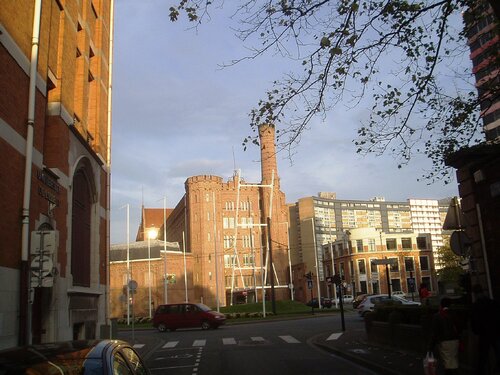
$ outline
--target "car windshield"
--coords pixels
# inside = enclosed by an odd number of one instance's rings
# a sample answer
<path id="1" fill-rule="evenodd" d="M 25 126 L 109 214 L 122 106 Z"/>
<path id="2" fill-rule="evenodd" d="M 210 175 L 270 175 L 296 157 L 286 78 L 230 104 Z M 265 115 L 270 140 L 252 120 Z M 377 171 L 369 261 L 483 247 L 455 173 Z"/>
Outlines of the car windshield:
<path id="1" fill-rule="evenodd" d="M 208 311 L 212 311 L 212 309 L 204 304 L 201 303 L 197 303 L 196 306 L 198 306 L 200 310 L 207 312 Z"/>

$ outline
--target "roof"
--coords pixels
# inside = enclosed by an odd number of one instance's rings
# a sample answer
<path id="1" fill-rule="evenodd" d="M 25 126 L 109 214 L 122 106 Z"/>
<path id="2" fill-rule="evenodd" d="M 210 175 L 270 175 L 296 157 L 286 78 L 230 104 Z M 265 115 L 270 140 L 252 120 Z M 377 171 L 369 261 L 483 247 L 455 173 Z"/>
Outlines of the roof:
<path id="1" fill-rule="evenodd" d="M 150 249 L 148 249 L 148 241 L 143 241 L 133 242 L 128 245 L 129 253 L 129 260 L 137 260 L 148 259 L 148 252 L 150 251 L 151 258 L 161 258 L 161 253 L 165 247 L 164 242 L 159 240 L 150 240 Z M 118 262 L 127 260 L 127 244 L 117 244 L 111 245 L 110 252 L 110 262 Z M 180 247 L 177 242 L 166 242 L 166 250 L 169 252 L 177 252 L 181 253 Z"/>
<path id="2" fill-rule="evenodd" d="M 163 227 L 165 221 L 173 211 L 173 209 L 165 208 L 142 208 L 142 218 L 138 230 L 136 237 L 136 241 L 142 241 L 144 238 L 144 231 L 148 229 L 153 227 L 159 229 Z"/>

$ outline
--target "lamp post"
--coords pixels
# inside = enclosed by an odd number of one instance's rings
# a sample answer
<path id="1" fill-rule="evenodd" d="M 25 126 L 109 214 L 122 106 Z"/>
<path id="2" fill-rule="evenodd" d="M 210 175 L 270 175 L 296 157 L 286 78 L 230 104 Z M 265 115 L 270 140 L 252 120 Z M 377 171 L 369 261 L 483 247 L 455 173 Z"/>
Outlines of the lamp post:
<path id="1" fill-rule="evenodd" d="M 150 243 L 151 239 L 155 239 L 157 236 L 158 231 L 154 228 L 149 228 L 148 231 L 147 235 L 148 241 L 148 279 L 149 309 L 149 318 L 153 317 L 152 316 L 152 310 L 151 306 L 152 302 L 151 287 L 151 247 Z"/>

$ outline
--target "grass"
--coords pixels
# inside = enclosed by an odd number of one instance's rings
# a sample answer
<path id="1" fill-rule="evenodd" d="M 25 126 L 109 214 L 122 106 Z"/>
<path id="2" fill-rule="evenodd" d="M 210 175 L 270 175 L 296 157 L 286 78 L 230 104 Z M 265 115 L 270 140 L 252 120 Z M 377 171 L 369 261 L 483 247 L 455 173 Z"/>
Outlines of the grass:
<path id="1" fill-rule="evenodd" d="M 290 300 L 283 301 L 276 301 L 276 313 L 281 315 L 284 314 L 294 314 L 311 313 L 311 307 L 305 305 L 304 303 Z M 258 303 L 244 304 L 237 304 L 237 305 L 221 307 L 220 310 L 221 312 L 226 314 L 235 313 L 255 313 L 262 312 L 263 309 L 262 302 Z M 271 301 L 266 301 L 266 313 L 272 312 L 272 306 Z"/>

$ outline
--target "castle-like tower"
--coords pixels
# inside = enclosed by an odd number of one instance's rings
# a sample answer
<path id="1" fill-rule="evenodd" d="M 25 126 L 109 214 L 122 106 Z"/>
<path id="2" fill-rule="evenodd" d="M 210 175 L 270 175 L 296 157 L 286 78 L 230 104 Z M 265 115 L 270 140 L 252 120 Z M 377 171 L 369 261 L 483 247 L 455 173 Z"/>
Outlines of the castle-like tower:
<path id="1" fill-rule="evenodd" d="M 187 276 L 189 288 L 189 298 L 194 301 L 201 301 L 212 306 L 219 304 L 224 305 L 244 301 L 260 301 L 263 297 L 263 289 L 268 291 L 270 286 L 271 268 L 269 262 L 269 247 L 273 250 L 273 275 L 277 299 L 290 298 L 288 260 L 288 235 L 287 212 L 284 193 L 280 190 L 276 159 L 274 125 L 262 125 L 259 129 L 261 144 L 262 182 L 249 183 L 237 172 L 225 183 L 221 177 L 208 175 L 192 176 L 187 179 L 185 185 L 185 195 L 170 214 L 167 220 L 167 240 L 171 242 L 179 242 L 192 259 L 192 268 L 187 270 Z M 272 234 L 268 235 L 268 217 Z M 184 270 L 178 270 L 179 276 L 183 278 Z M 160 239 L 164 230 L 160 230 Z"/>

